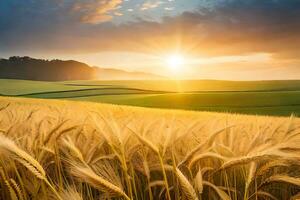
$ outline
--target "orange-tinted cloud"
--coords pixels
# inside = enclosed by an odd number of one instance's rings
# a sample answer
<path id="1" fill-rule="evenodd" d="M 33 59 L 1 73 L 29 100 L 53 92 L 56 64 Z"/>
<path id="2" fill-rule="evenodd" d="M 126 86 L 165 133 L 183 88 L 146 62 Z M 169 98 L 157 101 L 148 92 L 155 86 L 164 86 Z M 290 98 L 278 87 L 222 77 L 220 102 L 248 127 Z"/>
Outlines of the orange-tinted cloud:
<path id="1" fill-rule="evenodd" d="M 104 22 L 109 21 L 113 18 L 113 16 L 110 12 L 117 10 L 119 5 L 122 3 L 122 0 L 89 0 L 87 1 L 79 1 L 75 3 L 72 7 L 72 11 L 79 14 L 81 21 L 85 23 L 90 23 L 95 24 Z"/>

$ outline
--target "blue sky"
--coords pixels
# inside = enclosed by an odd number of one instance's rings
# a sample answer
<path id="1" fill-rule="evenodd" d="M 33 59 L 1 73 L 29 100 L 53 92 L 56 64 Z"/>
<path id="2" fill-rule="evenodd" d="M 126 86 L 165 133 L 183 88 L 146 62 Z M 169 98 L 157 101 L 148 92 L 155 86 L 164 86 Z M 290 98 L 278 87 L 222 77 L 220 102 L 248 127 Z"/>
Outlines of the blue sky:
<path id="1" fill-rule="evenodd" d="M 142 18 L 146 20 L 160 21 L 162 17 L 169 16 L 175 16 L 181 14 L 182 12 L 195 10 L 201 5 L 201 1 L 197 0 L 188 0 L 190 1 L 182 0 L 160 0 L 156 1 L 134 0 L 127 0 L 122 3 L 118 12 L 124 15 L 117 17 L 112 21 L 119 23 L 138 20 L 136 18 Z"/>

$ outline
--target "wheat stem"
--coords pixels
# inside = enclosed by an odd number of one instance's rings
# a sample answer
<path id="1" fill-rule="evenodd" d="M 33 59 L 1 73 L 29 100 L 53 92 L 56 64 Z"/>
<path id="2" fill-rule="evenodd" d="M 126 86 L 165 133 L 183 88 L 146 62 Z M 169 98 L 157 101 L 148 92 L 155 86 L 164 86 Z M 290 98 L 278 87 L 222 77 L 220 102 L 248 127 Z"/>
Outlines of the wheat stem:
<path id="1" fill-rule="evenodd" d="M 159 160 L 161 167 L 162 171 L 165 184 L 167 196 L 168 199 L 171 200 L 171 198 L 169 188 L 167 177 L 166 172 L 164 168 L 164 163 L 162 158 L 159 152 L 158 154 Z"/>

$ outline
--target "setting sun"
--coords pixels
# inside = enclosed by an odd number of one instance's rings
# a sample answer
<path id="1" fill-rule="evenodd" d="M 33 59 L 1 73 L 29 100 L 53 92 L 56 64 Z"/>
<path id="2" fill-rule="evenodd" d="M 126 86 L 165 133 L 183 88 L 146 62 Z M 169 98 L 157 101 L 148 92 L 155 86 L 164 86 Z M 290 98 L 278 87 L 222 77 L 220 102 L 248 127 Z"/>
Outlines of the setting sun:
<path id="1" fill-rule="evenodd" d="M 175 55 L 171 55 L 166 58 L 166 62 L 169 68 L 173 71 L 179 71 L 182 66 L 184 63 L 184 57 L 182 55 L 174 54 Z"/>

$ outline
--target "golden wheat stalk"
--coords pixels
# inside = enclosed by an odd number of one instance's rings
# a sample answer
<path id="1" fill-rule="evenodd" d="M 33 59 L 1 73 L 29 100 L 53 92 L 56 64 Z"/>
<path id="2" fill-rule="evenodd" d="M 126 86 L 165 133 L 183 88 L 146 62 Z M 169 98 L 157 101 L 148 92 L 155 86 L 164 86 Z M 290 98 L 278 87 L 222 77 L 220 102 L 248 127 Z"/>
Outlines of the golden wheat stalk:
<path id="1" fill-rule="evenodd" d="M 223 132 L 228 129 L 234 127 L 234 125 L 232 125 L 218 130 L 211 134 L 206 141 L 203 142 L 198 145 L 188 153 L 185 157 L 178 165 L 179 166 L 186 164 L 184 163 L 189 163 L 190 161 L 194 156 L 197 152 L 204 148 L 206 148 L 208 149 L 213 143 L 216 137 Z"/>
<path id="2" fill-rule="evenodd" d="M 4 181 L 6 186 L 7 186 L 11 200 L 19 200 L 18 197 L 18 196 L 16 192 L 12 186 L 11 185 L 9 181 L 6 180 Z"/>
<path id="3" fill-rule="evenodd" d="M 64 200 L 83 200 L 83 199 L 82 195 L 78 192 L 77 192 L 75 188 L 68 186 L 67 189 L 66 189 L 61 192 L 60 193 L 63 199 Z"/>
<path id="4" fill-rule="evenodd" d="M 264 160 L 281 159 L 279 158 L 288 159 L 295 159 L 299 158 L 299 155 L 291 153 L 285 153 L 276 149 L 270 149 L 264 152 L 260 152 L 256 154 L 252 155 L 235 158 L 232 159 L 224 163 L 221 167 L 221 169 L 224 169 L 238 165 L 247 164 L 254 161 L 260 160 Z"/>
<path id="5" fill-rule="evenodd" d="M 159 150 L 152 142 L 140 135 L 135 131 L 129 127 L 128 127 L 134 135 L 138 138 L 140 142 L 149 148 L 157 154 L 159 154 Z"/>
<path id="6" fill-rule="evenodd" d="M 201 167 L 199 167 L 198 171 L 194 179 L 194 184 L 197 191 L 197 192 L 201 194 L 203 191 L 203 178 L 202 174 Z"/>
<path id="7" fill-rule="evenodd" d="M 278 198 L 277 198 L 271 194 L 267 192 L 263 191 L 258 191 L 254 193 L 250 196 L 249 197 L 248 199 L 252 199 L 253 198 L 257 195 L 258 196 L 264 196 L 270 199 L 274 200 L 278 200 Z M 297 200 L 296 198 L 295 200 Z"/>
<path id="8" fill-rule="evenodd" d="M 229 159 L 217 153 L 209 152 L 206 153 L 203 153 L 193 157 L 190 162 L 188 166 L 190 169 L 199 161 L 206 158 L 213 158 L 218 160 L 225 161 Z"/>
<path id="9" fill-rule="evenodd" d="M 22 200 L 24 199 L 23 194 L 19 186 L 15 181 L 14 179 L 10 179 L 9 182 L 11 186 L 15 192 L 16 196 L 17 194 L 18 200 Z"/>
<path id="10" fill-rule="evenodd" d="M 1 178 L 3 181 L 5 186 L 7 187 L 9 195 L 11 199 L 12 200 L 18 200 L 18 197 L 16 192 L 12 186 L 9 180 L 7 180 L 7 178 L 2 168 L 0 168 L 0 174 Z"/>
<path id="11" fill-rule="evenodd" d="M 265 180 L 264 181 L 261 185 L 260 187 L 262 187 L 264 185 L 269 184 L 273 182 L 286 183 L 297 186 L 300 186 L 300 178 L 297 178 L 286 175 L 274 175 L 270 177 Z"/>
<path id="12" fill-rule="evenodd" d="M 248 194 L 250 186 L 256 174 L 257 167 L 257 163 L 255 162 L 251 162 L 250 165 L 246 179 L 245 185 L 244 198 L 244 199 L 248 199 Z"/>
<path id="13" fill-rule="evenodd" d="M 219 196 L 222 200 L 231 200 L 230 196 L 225 192 L 222 190 L 218 188 L 219 187 L 207 181 L 203 181 L 203 185 L 206 185 L 214 189 L 214 190 Z"/>
<path id="14" fill-rule="evenodd" d="M 160 180 L 155 180 L 157 181 L 153 181 L 149 183 L 149 187 L 153 187 L 160 186 L 164 187 L 165 186 L 165 182 Z"/>
<path id="15" fill-rule="evenodd" d="M 46 179 L 46 174 L 43 168 L 39 163 L 39 162 L 35 160 L 35 159 L 26 152 L 18 147 L 13 141 L 3 136 L 0 136 L 0 149 L 2 152 L 6 152 L 6 153 L 17 161 L 24 166 L 30 171 L 38 178 L 44 180 Z"/>
<path id="16" fill-rule="evenodd" d="M 44 147 L 46 144 L 47 146 L 47 144 L 51 139 L 54 134 L 68 121 L 70 120 L 65 120 L 55 126 L 52 130 L 50 130 L 43 142 Z"/>
<path id="17" fill-rule="evenodd" d="M 65 138 L 67 139 L 63 139 L 63 143 L 67 148 L 69 151 L 70 155 L 78 159 L 83 163 L 86 163 L 83 156 L 81 152 L 76 146 L 73 142 L 70 137 Z"/>
<path id="18" fill-rule="evenodd" d="M 13 141 L 3 136 L 0 136 L 0 151 L 7 153 L 7 154 L 21 164 L 26 168 L 33 174 L 38 178 L 44 181 L 53 191 L 57 197 L 57 198 L 61 200 L 60 196 L 55 189 L 46 178 L 46 174 L 43 168 L 37 160 L 36 160 L 26 152 L 18 147 Z"/>
<path id="19" fill-rule="evenodd" d="M 71 168 L 71 172 L 73 176 L 77 177 L 80 181 L 85 182 L 96 188 L 105 193 L 109 193 L 112 196 L 120 196 L 128 200 L 130 200 L 130 199 L 125 193 L 122 188 L 119 187 L 115 185 L 101 177 L 96 174 L 92 169 L 85 167 L 78 166 L 72 165 Z"/>
<path id="20" fill-rule="evenodd" d="M 164 178 L 166 191 L 168 200 L 171 200 L 171 198 L 170 194 L 168 181 L 166 171 L 164 167 L 164 164 L 162 156 L 159 150 L 152 142 L 141 136 L 135 131 L 129 127 L 128 127 L 131 132 L 138 138 L 140 142 L 149 148 L 154 152 L 156 153 L 159 159 L 160 164 L 162 172 Z"/>
<path id="21" fill-rule="evenodd" d="M 260 166 L 257 170 L 256 176 L 261 176 L 265 174 L 273 168 L 280 167 L 288 167 L 289 165 L 287 161 L 285 160 L 274 160 L 269 162 L 268 162 Z"/>
<path id="22" fill-rule="evenodd" d="M 175 172 L 178 179 L 181 187 L 182 189 L 183 194 L 187 200 L 198 200 L 198 196 L 197 196 L 196 192 L 193 187 L 190 183 L 189 181 L 184 175 L 178 168 L 174 169 L 176 170 Z"/>

